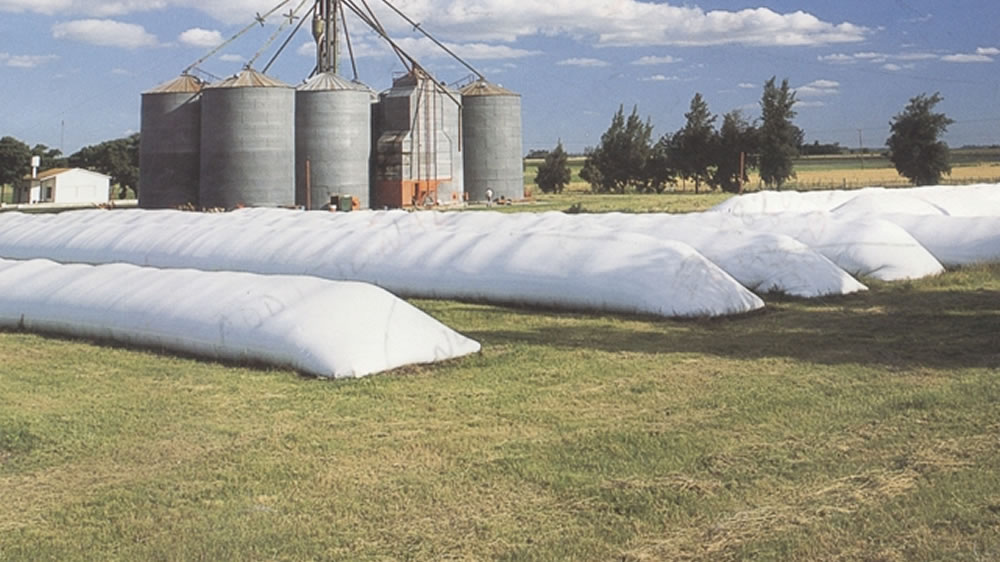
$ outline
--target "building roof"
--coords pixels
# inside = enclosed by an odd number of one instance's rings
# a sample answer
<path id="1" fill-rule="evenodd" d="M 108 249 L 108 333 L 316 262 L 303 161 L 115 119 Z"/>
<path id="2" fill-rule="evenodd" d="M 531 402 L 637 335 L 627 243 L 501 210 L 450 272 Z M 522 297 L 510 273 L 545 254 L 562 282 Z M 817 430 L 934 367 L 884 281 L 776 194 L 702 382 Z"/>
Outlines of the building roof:
<path id="1" fill-rule="evenodd" d="M 79 171 L 91 174 L 103 176 L 110 179 L 110 176 L 81 168 L 54 168 L 47 170 L 38 172 L 37 177 L 33 178 L 29 175 L 24 176 L 23 180 L 30 180 L 35 179 L 39 180 L 51 178 L 72 171 Z"/>
<path id="2" fill-rule="evenodd" d="M 468 85 L 461 89 L 461 93 L 463 97 L 487 96 L 519 96 L 519 94 L 506 89 L 496 84 L 491 83 L 484 80 L 478 80 Z"/>
<path id="3" fill-rule="evenodd" d="M 253 69 L 244 69 L 243 71 L 234 76 L 216 83 L 206 86 L 205 89 L 234 88 L 259 87 L 269 87 L 290 88 L 292 87 L 282 82 Z"/>
<path id="4" fill-rule="evenodd" d="M 299 91 L 357 91 L 372 92 L 371 88 L 359 82 L 352 81 L 331 72 L 324 72 L 316 75 L 303 84 L 298 87 Z"/>
<path id="5" fill-rule="evenodd" d="M 146 94 L 188 93 L 196 93 L 200 92 L 204 84 L 200 79 L 190 75 L 182 75 L 178 77 L 157 86 L 143 93 Z"/>

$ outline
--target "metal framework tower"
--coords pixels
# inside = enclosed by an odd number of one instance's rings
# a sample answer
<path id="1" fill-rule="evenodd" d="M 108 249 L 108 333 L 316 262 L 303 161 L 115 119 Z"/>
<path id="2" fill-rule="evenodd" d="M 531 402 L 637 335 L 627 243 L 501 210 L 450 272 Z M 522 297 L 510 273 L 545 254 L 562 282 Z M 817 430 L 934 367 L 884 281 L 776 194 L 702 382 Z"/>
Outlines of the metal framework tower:
<path id="1" fill-rule="evenodd" d="M 339 33 L 338 18 L 342 12 L 341 0 L 316 0 L 314 12 L 312 33 L 317 45 L 317 64 L 316 69 L 317 73 L 331 72 L 335 74 L 339 74 Z"/>

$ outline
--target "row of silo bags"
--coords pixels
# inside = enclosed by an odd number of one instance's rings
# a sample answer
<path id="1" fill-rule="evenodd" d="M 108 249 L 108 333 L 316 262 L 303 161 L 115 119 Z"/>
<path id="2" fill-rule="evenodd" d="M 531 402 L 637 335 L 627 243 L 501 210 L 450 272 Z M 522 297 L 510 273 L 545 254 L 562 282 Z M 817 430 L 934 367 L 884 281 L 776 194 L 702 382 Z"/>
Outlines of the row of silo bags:
<path id="1" fill-rule="evenodd" d="M 953 267 L 1000 261 L 1000 184 L 980 184 L 965 186 L 930 186 L 908 189 L 869 188 L 851 191 L 794 192 L 761 192 L 733 198 L 712 209 L 750 228 L 773 228 L 801 232 L 801 237 L 808 237 L 820 221 L 833 220 L 850 224 L 890 224 L 906 233 L 944 266 Z M 880 252 L 873 246 L 876 254 L 891 255 L 898 251 L 898 245 L 886 243 Z"/>
<path id="2" fill-rule="evenodd" d="M 918 230 L 929 217 L 938 217 L 935 253 L 947 264 L 981 261 L 996 249 L 995 219 L 966 216 L 959 222 L 947 213 L 930 214 L 935 207 L 899 204 L 904 191 L 865 190 L 846 194 L 814 194 L 815 208 L 796 213 L 765 200 L 754 212 L 741 212 L 762 194 L 735 198 L 714 212 L 685 215 L 606 215 L 369 212 L 338 214 L 259 209 L 212 215 L 166 211 L 90 211 L 41 216 L 0 214 L 0 256 L 19 259 L 47 258 L 62 262 L 100 264 L 122 262 L 155 267 L 297 275 L 374 283 L 405 297 L 448 298 L 666 316 L 715 316 L 752 311 L 763 303 L 743 286 L 762 292 L 775 291 L 805 297 L 846 293 L 865 289 L 848 272 L 890 280 L 921 277 L 942 271 L 939 261 L 911 235 L 907 225 Z M 940 195 L 955 209 L 987 209 L 997 186 Z M 879 198 L 893 199 L 891 221 L 877 211 Z"/>
<path id="3" fill-rule="evenodd" d="M 208 271 L 243 271 L 264 274 L 310 275 L 327 279 L 360 281 L 375 284 L 403 297 L 453 299 L 557 308 L 643 314 L 671 317 L 718 316 L 745 313 L 764 306 L 760 299 L 689 245 L 630 232 L 569 232 L 424 229 L 404 218 L 416 215 L 404 212 L 310 213 L 273 209 L 255 209 L 223 214 L 202 214 L 173 211 L 86 211 L 44 216 L 0 215 L 0 257 L 15 259 L 47 258 L 60 262 L 98 264 L 120 262 L 163 268 L 191 268 Z"/>
<path id="4" fill-rule="evenodd" d="M 747 312 L 762 307 L 761 300 L 688 245 L 625 232 L 608 237 L 592 234 L 454 232 L 444 229 L 434 233 L 356 223 L 332 227 L 325 213 L 253 210 L 242 213 L 208 215 L 170 211 L 86 211 L 53 215 L 0 214 L 0 257 L 6 258 L 0 271 L 0 326 L 104 339 L 222 359 L 250 360 L 291 367 L 320 376 L 359 376 L 406 364 L 436 361 L 477 351 L 480 345 L 457 334 L 380 288 L 342 280 L 367 281 L 406 296 L 450 298 L 673 316 L 709 316 Z M 300 219 L 298 226 L 287 221 L 291 216 Z"/>
<path id="5" fill-rule="evenodd" d="M 118 342 L 129 345 L 224 360 L 275 365 L 322 377 L 358 377 L 416 363 L 430 363 L 478 352 L 481 346 L 447 327 L 406 302 L 373 285 L 353 282 L 338 282 L 306 276 L 269 276 L 237 272 L 207 272 L 189 269 L 163 270 L 124 264 L 101 265 L 63 264 L 41 259 L 22 261 L 0 259 L 0 327 Z"/>

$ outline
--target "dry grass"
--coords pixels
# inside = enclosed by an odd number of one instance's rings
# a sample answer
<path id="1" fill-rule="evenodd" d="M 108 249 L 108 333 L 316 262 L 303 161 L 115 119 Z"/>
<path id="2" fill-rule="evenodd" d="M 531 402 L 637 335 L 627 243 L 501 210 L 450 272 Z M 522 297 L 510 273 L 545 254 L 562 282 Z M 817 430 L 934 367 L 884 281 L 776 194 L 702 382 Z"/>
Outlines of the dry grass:
<path id="1" fill-rule="evenodd" d="M 434 301 L 416 304 L 485 344 L 483 354 L 433 367 L 415 367 L 365 380 L 324 382 L 281 371 L 249 369 L 21 333 L 0 333 L 0 560 L 358 559 L 555 560 L 994 560 L 1000 552 L 1000 379 L 1000 267 L 992 265 L 898 286 L 874 283 L 871 293 L 814 301 L 771 299 L 766 313 L 730 320 L 671 322 L 637 318 L 544 312 Z"/>

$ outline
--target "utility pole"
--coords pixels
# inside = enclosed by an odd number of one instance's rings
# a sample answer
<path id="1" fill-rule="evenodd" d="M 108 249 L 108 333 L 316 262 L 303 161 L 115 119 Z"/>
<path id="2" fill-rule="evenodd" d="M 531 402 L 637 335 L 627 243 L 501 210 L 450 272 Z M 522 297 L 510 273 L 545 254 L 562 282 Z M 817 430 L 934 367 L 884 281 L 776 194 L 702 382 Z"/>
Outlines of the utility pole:
<path id="1" fill-rule="evenodd" d="M 861 162 L 861 168 L 864 169 L 864 158 L 863 133 L 863 129 L 859 128 L 858 130 L 859 140 L 859 155 Z"/>

